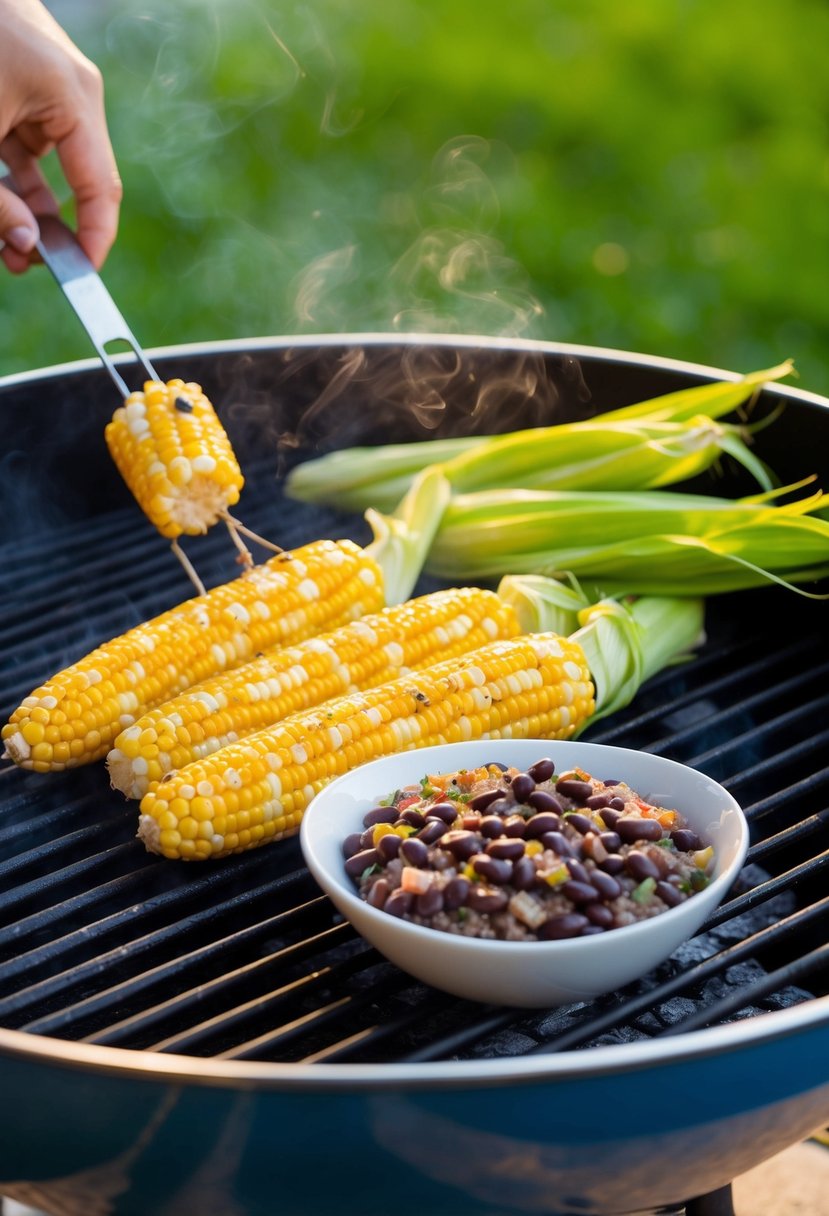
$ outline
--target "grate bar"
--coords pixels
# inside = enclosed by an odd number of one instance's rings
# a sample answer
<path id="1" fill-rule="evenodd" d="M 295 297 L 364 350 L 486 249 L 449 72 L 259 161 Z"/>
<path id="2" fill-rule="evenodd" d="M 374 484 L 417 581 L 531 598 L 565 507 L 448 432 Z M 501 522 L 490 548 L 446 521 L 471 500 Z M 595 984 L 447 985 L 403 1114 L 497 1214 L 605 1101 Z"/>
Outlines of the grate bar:
<path id="1" fill-rule="evenodd" d="M 380 957 L 374 949 L 366 945 L 365 949 L 357 951 L 349 957 L 327 966 L 320 966 L 313 971 L 281 985 L 272 991 L 258 996 L 230 1010 L 196 1024 L 181 1032 L 153 1045 L 153 1051 L 194 1051 L 197 1055 L 207 1041 L 226 1040 L 230 1032 L 242 1031 L 253 1019 L 267 1017 L 297 997 L 304 997 L 318 989 L 327 987 L 375 964 Z M 393 984 L 398 987 L 411 982 L 403 973 L 395 972 Z M 378 998 L 378 988 L 372 984 L 364 999 L 368 1001 Z M 360 1001 L 357 997 L 350 999 L 349 1008 L 359 1007 Z"/>
<path id="2" fill-rule="evenodd" d="M 680 1023 L 665 1030 L 664 1035 L 689 1032 L 714 1023 L 726 1022 L 736 1013 L 760 1002 L 764 997 L 793 985 L 829 963 L 829 942 L 803 955 L 789 963 L 740 988 L 732 995 L 722 999 L 713 1006 L 702 1009 L 686 1018 Z"/>
<path id="3" fill-rule="evenodd" d="M 122 1042 L 138 1027 L 142 1030 L 155 1028 L 184 1014 L 192 1016 L 197 1012 L 203 1017 L 206 1007 L 219 1002 L 221 998 L 238 999 L 246 987 L 252 987 L 252 979 L 265 981 L 278 966 L 302 960 L 315 949 L 324 949 L 356 935 L 347 926 L 336 926 L 318 932 L 309 937 L 225 974 L 186 992 L 178 994 L 143 1011 L 138 1017 L 124 1019 L 89 1037 L 87 1041 L 112 1045 Z M 217 1026 L 227 1014 L 223 1012 L 210 1018 L 188 1026 L 187 1036 L 200 1032 L 206 1025 Z M 258 995 L 244 1004 L 246 1010 L 262 998 Z"/>
<path id="4" fill-rule="evenodd" d="M 654 1004 L 662 1004 L 694 984 L 701 984 L 738 962 L 751 958 L 771 942 L 778 945 L 790 941 L 829 911 L 829 895 L 819 902 L 785 918 L 739 942 L 718 951 L 699 963 L 656 987 L 624 999 L 606 1013 L 564 1033 L 551 1043 L 541 1044 L 537 1050 L 541 1052 L 567 1050 L 648 1012 Z"/>

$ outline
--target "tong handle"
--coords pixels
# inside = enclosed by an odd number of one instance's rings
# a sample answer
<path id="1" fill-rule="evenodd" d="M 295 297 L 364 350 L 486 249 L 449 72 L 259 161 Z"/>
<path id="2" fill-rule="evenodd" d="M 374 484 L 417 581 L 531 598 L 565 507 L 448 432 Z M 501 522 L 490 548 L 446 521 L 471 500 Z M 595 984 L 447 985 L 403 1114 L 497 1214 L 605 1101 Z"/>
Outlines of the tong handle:
<path id="1" fill-rule="evenodd" d="M 116 368 L 106 349 L 107 342 L 124 341 L 130 346 L 149 379 L 155 380 L 159 378 L 131 331 L 100 277 L 82 249 L 71 229 L 55 215 L 36 216 L 40 229 L 40 237 L 35 248 L 53 275 L 84 328 L 122 397 L 128 397 L 130 390 Z"/>
<path id="2" fill-rule="evenodd" d="M 45 214 L 36 217 L 41 233 L 35 249 L 56 280 L 89 337 L 107 371 L 124 399 L 129 395 L 130 389 L 118 371 L 106 349 L 108 343 L 119 340 L 129 345 L 150 380 L 159 380 L 158 376 L 127 324 L 93 265 L 84 252 L 72 230 L 57 215 Z M 1 174 L 0 183 L 18 193 L 11 174 Z"/>

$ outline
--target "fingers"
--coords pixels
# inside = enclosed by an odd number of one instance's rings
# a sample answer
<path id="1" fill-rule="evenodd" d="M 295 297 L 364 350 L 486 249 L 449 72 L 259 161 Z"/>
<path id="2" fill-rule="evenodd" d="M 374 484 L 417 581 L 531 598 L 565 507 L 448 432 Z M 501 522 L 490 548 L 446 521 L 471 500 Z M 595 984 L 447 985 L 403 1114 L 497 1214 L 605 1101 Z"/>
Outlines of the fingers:
<path id="1" fill-rule="evenodd" d="M 58 205 L 42 174 L 38 164 L 15 133 L 0 142 L 0 156 L 10 171 L 14 182 L 14 190 L 0 185 L 0 240 L 4 241 L 0 257 L 11 273 L 22 273 L 36 258 L 34 247 L 39 235 L 36 216 L 58 212 Z"/>
<path id="2" fill-rule="evenodd" d="M 86 60 L 79 84 L 80 98 L 71 127 L 56 140 L 57 152 L 67 181 L 75 197 L 78 240 L 97 269 L 101 267 L 114 241 L 117 232 L 122 188 L 108 132 L 104 104 L 103 82 L 99 70 Z"/>
<path id="3" fill-rule="evenodd" d="M 56 145 L 66 179 L 76 199 L 78 238 L 87 255 L 97 268 L 101 267 L 114 241 L 118 227 L 122 188 L 101 109 L 100 115 L 92 115 L 81 121 L 68 136 Z"/>
<path id="4" fill-rule="evenodd" d="M 0 239 L 4 244 L 0 256 L 7 267 L 12 273 L 21 274 L 27 267 L 39 236 L 37 223 L 29 207 L 17 194 L 5 187 L 0 187 Z"/>

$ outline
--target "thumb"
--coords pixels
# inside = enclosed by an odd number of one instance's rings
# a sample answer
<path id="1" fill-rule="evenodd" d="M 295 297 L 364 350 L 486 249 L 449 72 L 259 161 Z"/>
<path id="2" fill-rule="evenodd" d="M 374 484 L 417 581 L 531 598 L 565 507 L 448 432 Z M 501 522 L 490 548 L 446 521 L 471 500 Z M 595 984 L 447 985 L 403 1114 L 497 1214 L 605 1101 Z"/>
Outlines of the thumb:
<path id="1" fill-rule="evenodd" d="M 28 256 L 32 252 L 39 237 L 38 225 L 30 209 L 17 194 L 4 186 L 0 186 L 0 237 L 7 250 Z"/>

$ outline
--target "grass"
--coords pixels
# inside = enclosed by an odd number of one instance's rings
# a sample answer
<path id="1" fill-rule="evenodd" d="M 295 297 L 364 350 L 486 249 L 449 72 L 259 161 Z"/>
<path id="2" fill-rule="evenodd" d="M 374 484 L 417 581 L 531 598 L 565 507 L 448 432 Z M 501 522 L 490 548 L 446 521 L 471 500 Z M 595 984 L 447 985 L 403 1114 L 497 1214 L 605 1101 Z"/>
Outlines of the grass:
<path id="1" fill-rule="evenodd" d="M 145 0 L 141 3 L 58 0 L 52 10 L 105 75 L 111 131 L 125 185 L 122 227 L 103 276 L 145 346 L 248 336 L 379 329 L 506 334 L 610 346 L 688 359 L 742 371 L 795 358 L 803 387 L 829 393 L 829 295 L 824 288 L 829 237 L 828 76 L 823 67 L 829 12 L 819 0 L 735 0 L 731 3 L 575 0 L 514 0 L 508 7 L 471 0 L 388 0 L 357 6 L 322 0 L 291 7 L 258 0 Z M 90 348 L 44 270 L 0 282 L 0 374 L 88 356 Z"/>

